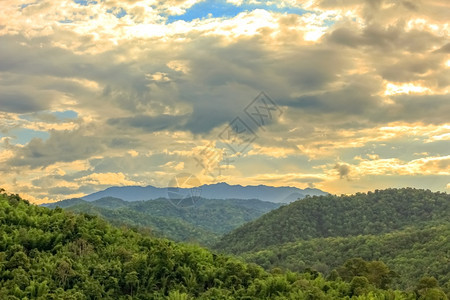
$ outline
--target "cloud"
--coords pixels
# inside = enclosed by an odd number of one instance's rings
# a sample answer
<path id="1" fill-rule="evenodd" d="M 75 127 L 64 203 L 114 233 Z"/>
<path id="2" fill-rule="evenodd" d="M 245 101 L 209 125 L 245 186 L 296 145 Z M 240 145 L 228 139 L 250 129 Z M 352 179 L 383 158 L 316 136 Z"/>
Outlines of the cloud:
<path id="1" fill-rule="evenodd" d="M 142 183 L 163 186 L 180 170 L 198 174 L 202 181 L 226 180 L 233 182 L 284 184 L 304 186 L 311 185 L 340 192 L 371 189 L 388 184 L 387 177 L 394 178 L 394 184 L 408 179 L 420 186 L 419 176 L 433 189 L 442 189 L 442 178 L 446 176 L 449 135 L 448 120 L 450 83 L 448 21 L 450 6 L 446 1 L 360 1 L 314 0 L 305 2 L 289 1 L 255 4 L 250 1 L 228 1 L 230 7 L 238 6 L 233 14 L 171 22 L 178 16 L 188 19 L 189 10 L 203 1 L 173 1 L 151 2 L 138 0 L 89 2 L 82 6 L 71 0 L 35 2 L 22 7 L 12 0 L 3 0 L 0 16 L 0 173 L 8 187 L 37 199 L 52 199 L 92 192 L 108 184 Z M 218 134 L 236 117 L 243 119 L 256 131 L 257 137 L 242 155 L 228 153 Z M 269 94 L 284 113 L 264 128 L 255 126 L 243 110 L 262 90 Z M 216 177 L 212 176 L 193 159 L 207 144 L 219 154 L 213 165 L 224 165 L 224 158 L 231 157 L 233 162 Z M 63 119 L 57 113 L 73 111 L 74 117 Z M 39 139 L 36 132 L 50 135 Z M 34 132 L 34 140 L 26 136 Z M 414 153 L 428 153 L 419 157 Z M 53 186 L 46 190 L 40 186 Z"/>
<path id="2" fill-rule="evenodd" d="M 340 178 L 340 179 L 344 179 L 350 180 L 350 176 L 351 170 L 350 166 L 347 164 L 343 164 L 337 163 L 334 167 L 335 170 L 337 171 Z"/>
<path id="3" fill-rule="evenodd" d="M 98 143 L 98 139 L 92 136 L 83 135 L 81 130 L 75 131 L 50 131 L 50 137 L 45 141 L 38 138 L 33 139 L 23 147 L 10 147 L 16 153 L 6 164 L 12 167 L 28 166 L 31 168 L 40 168 L 49 166 L 57 162 L 70 162 L 91 157 L 96 154 L 100 153 L 103 147 L 102 145 Z"/>
<path id="4" fill-rule="evenodd" d="M 376 156 L 371 159 L 364 159 L 360 158 L 360 162 L 356 165 L 340 164 L 335 165 L 334 169 L 338 171 L 341 179 L 344 178 L 348 178 L 350 172 L 356 177 L 372 175 L 410 175 L 414 176 L 419 175 L 437 175 L 446 176 L 450 175 L 450 156 L 432 156 L 415 159 L 406 162 L 396 158 L 380 158 Z"/>
<path id="5" fill-rule="evenodd" d="M 151 132 L 160 131 L 170 129 L 178 129 L 182 127 L 186 122 L 186 116 L 175 116 L 165 115 L 153 116 L 137 115 L 137 116 L 122 118 L 113 118 L 108 120 L 107 123 L 112 126 L 124 128 L 124 127 L 133 128 L 139 128 Z"/>
<path id="6" fill-rule="evenodd" d="M 82 185 L 92 185 L 113 186 L 136 185 L 140 183 L 128 180 L 127 180 L 125 175 L 122 173 L 115 173 L 109 172 L 111 173 L 93 173 L 89 175 L 80 178 L 75 181 L 79 182 Z"/>
<path id="7" fill-rule="evenodd" d="M 1 91 L 0 89 L 0 108 L 3 112 L 24 113 L 29 112 L 33 112 L 39 110 L 43 108 L 38 101 L 34 98 L 28 95 L 23 94 L 15 92 Z"/>
<path id="8" fill-rule="evenodd" d="M 406 31 L 403 24 L 399 22 L 393 26 L 383 28 L 380 24 L 374 24 L 358 30 L 353 27 L 344 26 L 336 29 L 327 37 L 332 42 L 354 48 L 365 47 L 370 46 L 374 50 L 376 49 L 390 52 L 394 52 L 398 49 L 402 49 L 411 53 L 417 53 L 429 50 L 441 45 L 442 43 L 442 38 L 432 32 L 425 31 L 421 31 L 414 29 Z"/>
<path id="9" fill-rule="evenodd" d="M 176 163 L 172 161 L 167 163 L 163 166 L 166 167 L 167 167 L 176 171 L 180 171 L 184 169 L 184 162 L 182 162 Z"/>
<path id="10" fill-rule="evenodd" d="M 271 157 L 280 158 L 284 158 L 288 157 L 288 156 L 296 153 L 296 149 L 289 148 L 275 147 L 263 147 L 256 145 L 254 145 L 250 151 L 249 150 L 248 155 L 263 155 Z"/>

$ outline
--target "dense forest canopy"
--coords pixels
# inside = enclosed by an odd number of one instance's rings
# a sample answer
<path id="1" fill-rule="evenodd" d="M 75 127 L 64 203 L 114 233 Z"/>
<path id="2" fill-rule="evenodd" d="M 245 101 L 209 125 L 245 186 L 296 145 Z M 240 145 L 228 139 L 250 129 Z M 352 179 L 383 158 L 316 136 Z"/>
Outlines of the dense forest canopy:
<path id="1" fill-rule="evenodd" d="M 329 276 L 349 259 L 360 258 L 370 261 L 383 261 L 397 276 L 393 278 L 391 286 L 403 289 L 411 289 L 422 276 L 435 277 L 446 292 L 450 293 L 450 240 L 450 195 L 443 193 L 432 193 L 431 191 L 406 188 L 404 189 L 391 189 L 347 196 L 333 196 L 309 197 L 279 208 L 254 221 L 248 223 L 224 236 L 215 248 L 228 253 L 240 254 L 246 261 L 256 263 L 269 270 L 274 268 L 302 272 L 311 268 Z"/>
<path id="2" fill-rule="evenodd" d="M 409 188 L 403 189 L 395 189 L 377 190 L 366 194 L 360 193 L 349 196 L 344 195 L 338 196 L 333 195 L 308 197 L 279 208 L 254 221 L 248 223 L 228 234 L 223 237 L 215 247 L 233 253 L 239 253 L 264 249 L 269 246 L 282 244 L 299 240 L 308 240 L 316 238 L 339 237 L 380 234 L 391 232 L 409 227 L 420 228 L 431 225 L 450 224 L 450 194 Z"/>
<path id="3" fill-rule="evenodd" d="M 52 209 L 32 205 L 17 196 L 4 193 L 0 195 L 0 299 L 7 299 L 340 299 L 344 298 L 367 299 L 446 299 L 446 295 L 433 277 L 424 277 L 416 285 L 413 291 L 390 290 L 389 285 L 392 274 L 382 262 L 348 261 L 334 278 L 325 279 L 321 274 L 313 271 L 301 274 L 274 269 L 270 274 L 255 264 L 245 263 L 227 255 L 217 254 L 194 245 L 178 244 L 168 240 L 146 236 L 129 229 L 114 227 L 96 216 L 66 212 L 60 208 Z"/>
<path id="4" fill-rule="evenodd" d="M 316 270 L 328 276 L 337 268 L 344 264 L 348 260 L 354 258 L 361 258 L 368 261 L 383 261 L 391 270 L 397 274 L 394 278 L 391 286 L 403 289 L 412 289 L 418 280 L 425 275 L 435 277 L 446 291 L 450 291 L 450 268 L 448 251 L 450 250 L 450 224 L 444 224 L 420 229 L 412 228 L 379 235 L 362 235 L 347 237 L 316 238 L 310 240 L 293 242 L 269 247 L 263 250 L 245 253 L 241 255 L 246 261 L 256 263 L 268 270 L 276 268 L 301 272 L 310 269 Z"/>
<path id="5" fill-rule="evenodd" d="M 197 198 L 194 205 L 182 206 L 173 205 L 171 200 L 162 198 L 153 200 L 128 202 L 118 198 L 106 197 L 90 202 L 76 198 L 45 205 L 49 207 L 60 207 L 73 212 L 95 214 L 118 226 L 125 225 L 149 229 L 155 236 L 165 237 L 177 241 L 183 241 L 193 243 L 198 243 L 205 246 L 211 246 L 218 241 L 220 236 L 274 209 L 278 208 L 281 204 L 252 199 L 211 199 Z"/>

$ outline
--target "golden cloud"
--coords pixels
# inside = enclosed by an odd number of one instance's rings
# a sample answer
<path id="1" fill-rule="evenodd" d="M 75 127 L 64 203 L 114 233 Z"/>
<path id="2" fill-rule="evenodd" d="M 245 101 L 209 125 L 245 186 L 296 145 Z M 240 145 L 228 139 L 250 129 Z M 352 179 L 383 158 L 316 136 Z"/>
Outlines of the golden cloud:
<path id="1" fill-rule="evenodd" d="M 93 173 L 89 175 L 77 179 L 75 180 L 81 184 L 88 185 L 100 185 L 117 186 L 136 185 L 140 184 L 137 182 L 126 179 L 126 177 L 122 172 L 116 173 L 109 172 L 107 173 Z"/>
<path id="2" fill-rule="evenodd" d="M 251 156 L 254 155 L 261 155 L 278 158 L 284 158 L 299 152 L 292 148 L 274 147 L 268 147 L 260 146 L 255 144 L 252 148 L 252 149 L 246 154 Z"/>

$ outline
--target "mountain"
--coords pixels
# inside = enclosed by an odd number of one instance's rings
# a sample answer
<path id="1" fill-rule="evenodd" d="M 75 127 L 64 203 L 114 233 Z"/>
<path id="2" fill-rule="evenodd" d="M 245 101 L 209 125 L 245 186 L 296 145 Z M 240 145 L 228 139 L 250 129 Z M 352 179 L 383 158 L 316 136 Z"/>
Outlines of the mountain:
<path id="1" fill-rule="evenodd" d="M 439 225 L 450 223 L 450 195 L 445 193 L 434 193 L 428 190 L 406 189 L 394 189 L 378 190 L 366 194 L 360 193 L 350 196 L 336 196 L 332 195 L 308 197 L 283 206 L 264 215 L 260 218 L 244 225 L 223 237 L 216 247 L 232 253 L 239 253 L 258 250 L 274 245 L 278 245 L 299 240 L 307 240 L 315 238 L 355 236 L 365 234 L 381 234 L 403 229 L 409 226 L 418 227 L 433 224 Z"/>
<path id="2" fill-rule="evenodd" d="M 312 188 L 301 189 L 293 187 L 275 187 L 262 185 L 252 186 L 230 185 L 226 183 L 216 183 L 218 184 L 204 185 L 196 188 L 201 197 L 209 199 L 258 199 L 264 201 L 279 203 L 288 203 L 307 196 L 325 195 L 328 194 L 318 189 L 310 189 Z M 169 189 L 150 186 L 145 187 L 135 186 L 126 186 L 124 187 L 111 187 L 101 191 L 82 197 L 85 201 L 92 201 L 107 197 L 113 197 L 122 199 L 126 201 L 134 201 L 151 200 L 161 198 L 167 198 L 169 194 Z M 186 188 L 178 188 L 179 194 L 188 193 L 192 189 Z"/>
<path id="3" fill-rule="evenodd" d="M 168 240 L 150 237 L 128 229 L 114 227 L 100 218 L 86 214 L 74 214 L 58 208 L 52 209 L 32 205 L 18 196 L 2 193 L 0 200 L 0 299 L 154 299 L 158 300 L 195 299 L 205 300 L 216 299 L 375 299 L 447 299 L 433 278 L 427 277 L 420 280 L 413 291 L 390 290 L 388 286 L 382 287 L 377 282 L 381 279 L 385 282 L 390 273 L 381 262 L 358 262 L 365 270 L 354 268 L 350 280 L 326 279 L 316 272 L 298 273 L 276 271 L 269 274 L 256 264 L 249 264 L 227 255 L 213 253 L 197 246 L 180 244 Z M 349 269 L 356 263 L 350 262 L 343 266 Z"/>
<path id="4" fill-rule="evenodd" d="M 71 199 L 44 205 L 50 208 L 60 207 L 73 212 L 99 215 L 116 225 L 136 226 L 149 228 L 155 235 L 162 236 L 178 241 L 198 242 L 203 245 L 211 245 L 217 241 L 218 237 L 232 230 L 245 223 L 255 219 L 272 210 L 278 208 L 281 204 L 252 199 L 244 200 L 238 199 L 215 200 L 200 198 L 196 199 L 195 206 L 181 207 L 174 206 L 168 199 L 157 199 L 153 200 L 128 202 L 118 198 L 106 197 L 90 202 L 80 199 Z"/>
<path id="5" fill-rule="evenodd" d="M 360 193 L 350 196 L 331 196 L 308 197 L 272 211 L 253 221 L 248 223 L 225 235 L 221 239 L 213 248 L 226 253 L 238 254 L 247 261 L 256 263 L 268 269 L 279 268 L 295 271 L 304 271 L 312 268 L 330 276 L 344 276 L 339 270 L 350 259 L 360 258 L 372 261 L 383 261 L 397 276 L 392 286 L 403 289 L 413 289 L 415 283 L 423 276 L 432 276 L 443 286 L 446 292 L 450 294 L 449 244 L 450 228 L 450 194 L 406 188 L 379 190 L 365 194 Z"/>

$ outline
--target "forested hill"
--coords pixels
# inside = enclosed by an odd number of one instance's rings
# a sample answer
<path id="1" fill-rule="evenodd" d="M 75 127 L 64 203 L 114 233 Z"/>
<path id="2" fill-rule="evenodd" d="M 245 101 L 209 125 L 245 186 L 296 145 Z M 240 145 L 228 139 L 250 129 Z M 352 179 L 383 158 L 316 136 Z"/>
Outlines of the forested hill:
<path id="1" fill-rule="evenodd" d="M 247 222 L 251 221 L 272 210 L 280 207 L 281 203 L 274 203 L 253 199 L 229 199 L 221 200 L 198 198 L 193 206 L 181 207 L 173 205 L 170 200 L 161 198 L 154 200 L 129 202 L 118 198 L 108 197 L 89 202 L 81 199 L 71 199 L 45 205 L 52 208 L 60 207 L 73 212 L 94 214 L 103 217 L 115 225 L 137 226 L 150 228 L 155 235 L 169 238 L 176 241 L 195 242 L 207 246 L 213 245 L 221 235 L 234 229 Z"/>
<path id="2" fill-rule="evenodd" d="M 406 229 L 378 235 L 363 235 L 344 237 L 317 238 L 304 241 L 298 241 L 269 247 L 263 250 L 241 254 L 246 261 L 256 263 L 268 270 L 275 268 L 294 271 L 303 272 L 308 269 L 316 270 L 328 276 L 350 259 L 361 258 L 367 261 L 383 261 L 396 275 L 391 286 L 405 290 L 412 290 L 417 281 L 424 276 L 433 276 L 450 296 L 450 259 L 449 255 L 450 247 L 450 223 L 441 225 L 430 226 L 420 229 L 411 227 Z"/>
<path id="3" fill-rule="evenodd" d="M 98 217 L 66 212 L 60 208 L 52 209 L 31 205 L 18 196 L 2 193 L 0 197 L 0 299 L 161 299 L 178 300 L 201 299 L 279 299 L 416 299 L 447 299 L 434 278 L 428 277 L 420 280 L 412 292 L 388 291 L 390 272 L 382 262 L 351 261 L 341 268 L 344 279 L 325 280 L 320 274 L 313 272 L 303 274 L 277 271 L 269 274 L 256 265 L 244 263 L 225 255 L 217 255 L 197 246 L 178 244 L 167 240 L 148 237 L 131 230 L 115 228 Z"/>
<path id="4" fill-rule="evenodd" d="M 244 225 L 224 236 L 215 248 L 232 253 L 239 253 L 255 251 L 274 245 L 278 245 L 299 240 L 305 240 L 328 237 L 340 237 L 386 233 L 410 227 L 418 228 L 431 225 L 449 224 L 450 220 L 450 195 L 445 193 L 434 193 L 430 191 L 407 188 L 402 189 L 394 189 L 378 190 L 366 194 L 360 193 L 350 196 L 332 196 L 334 195 L 308 197 L 279 208 L 267 214 L 256 220 Z"/>

